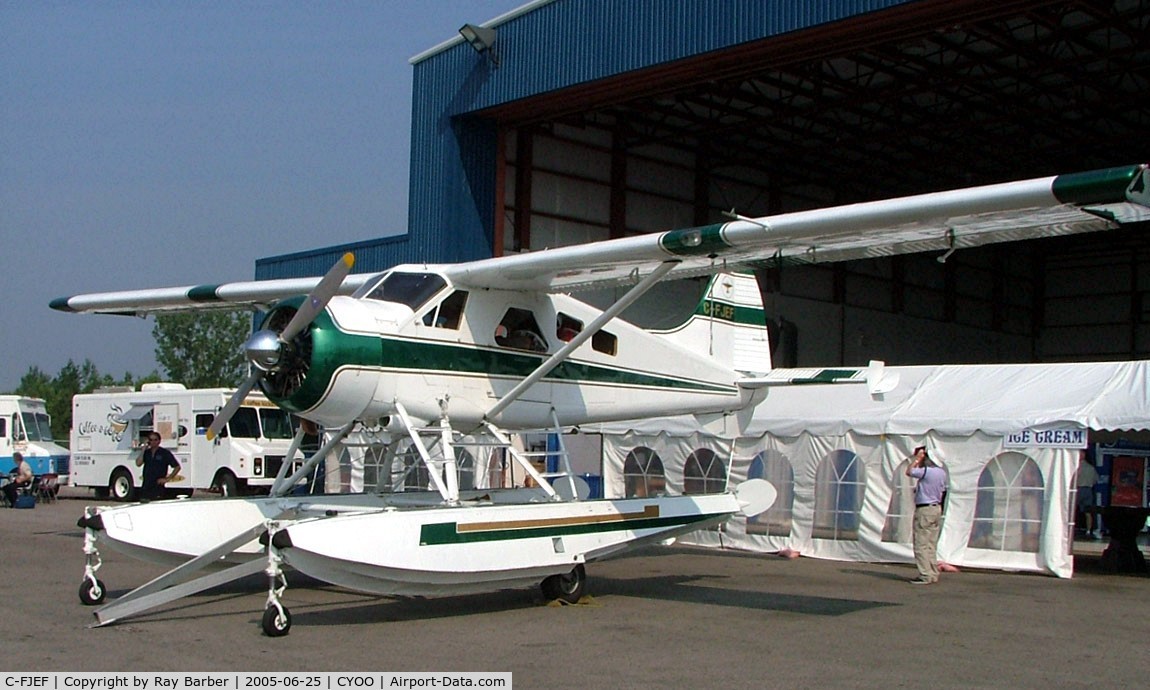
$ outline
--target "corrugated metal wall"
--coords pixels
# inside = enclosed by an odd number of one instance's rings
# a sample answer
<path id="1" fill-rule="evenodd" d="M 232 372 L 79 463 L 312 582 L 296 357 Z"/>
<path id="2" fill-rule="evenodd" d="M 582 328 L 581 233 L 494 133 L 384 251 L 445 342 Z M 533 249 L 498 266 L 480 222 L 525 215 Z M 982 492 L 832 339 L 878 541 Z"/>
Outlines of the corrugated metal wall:
<path id="1" fill-rule="evenodd" d="M 398 264 L 424 261 L 423 257 L 414 256 L 407 235 L 403 235 L 340 245 L 284 255 L 257 259 L 254 279 L 261 280 L 307 276 L 318 276 L 327 272 L 343 254 L 349 251 L 354 253 L 356 260 L 353 273 L 373 272 Z"/>
<path id="2" fill-rule="evenodd" d="M 694 0 L 556 0 L 538 3 L 491 26 L 497 30 L 498 66 L 461 40 L 417 59 L 414 68 L 408 235 L 406 241 L 357 242 L 357 270 L 378 270 L 407 261 L 454 262 L 491 256 L 493 242 L 498 131 L 494 125 L 468 113 L 523 98 L 840 19 L 903 4 L 911 0 Z M 346 246 L 259 260 L 256 277 L 282 277 L 323 273 Z M 460 25 L 474 18 L 460 17 Z"/>

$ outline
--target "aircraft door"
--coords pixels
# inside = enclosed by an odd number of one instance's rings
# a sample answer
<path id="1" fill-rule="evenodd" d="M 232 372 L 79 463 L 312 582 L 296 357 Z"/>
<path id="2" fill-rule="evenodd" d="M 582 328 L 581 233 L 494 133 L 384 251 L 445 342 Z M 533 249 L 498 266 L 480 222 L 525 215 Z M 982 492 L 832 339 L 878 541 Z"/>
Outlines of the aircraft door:
<path id="1" fill-rule="evenodd" d="M 534 312 L 527 308 L 509 307 L 494 331 L 494 343 L 507 353 L 497 355 L 499 359 L 490 370 L 507 375 L 493 382 L 495 386 L 494 395 L 499 398 L 521 379 L 529 375 L 547 359 L 549 344 Z M 551 404 L 551 384 L 539 381 L 520 396 L 520 402 Z"/>

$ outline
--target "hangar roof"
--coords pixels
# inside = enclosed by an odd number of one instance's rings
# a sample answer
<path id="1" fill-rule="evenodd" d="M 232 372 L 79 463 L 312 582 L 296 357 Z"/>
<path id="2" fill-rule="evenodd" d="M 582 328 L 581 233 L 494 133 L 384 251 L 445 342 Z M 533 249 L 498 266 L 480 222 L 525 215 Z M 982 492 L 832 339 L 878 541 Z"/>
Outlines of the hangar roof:
<path id="1" fill-rule="evenodd" d="M 506 128 L 553 121 L 623 132 L 629 147 L 657 142 L 707 152 L 714 169 L 729 165 L 759 169 L 770 175 L 774 190 L 834 189 L 837 203 L 899 195 L 940 188 L 1100 167 L 1150 159 L 1150 4 L 1145 0 L 1008 0 L 997 2 L 965 0 L 921 0 L 823 25 L 755 41 L 498 105 L 480 112 Z"/>

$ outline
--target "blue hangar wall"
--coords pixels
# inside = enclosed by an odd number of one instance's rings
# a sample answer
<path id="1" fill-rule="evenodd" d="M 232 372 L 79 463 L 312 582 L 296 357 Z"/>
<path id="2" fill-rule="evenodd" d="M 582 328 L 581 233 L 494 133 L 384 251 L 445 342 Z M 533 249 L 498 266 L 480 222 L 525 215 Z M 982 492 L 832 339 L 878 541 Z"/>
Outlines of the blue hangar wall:
<path id="1" fill-rule="evenodd" d="M 491 257 L 495 238 L 499 123 L 474 114 L 485 109 L 721 49 L 904 4 L 914 0 L 694 0 L 685 3 L 666 0 L 538 0 L 482 25 L 497 30 L 496 49 L 498 65 L 457 37 L 413 58 L 413 93 L 408 234 L 260 259 L 256 263 L 255 279 L 322 275 L 344 251 L 356 252 L 358 272 L 378 271 L 403 262 L 447 263 Z"/>

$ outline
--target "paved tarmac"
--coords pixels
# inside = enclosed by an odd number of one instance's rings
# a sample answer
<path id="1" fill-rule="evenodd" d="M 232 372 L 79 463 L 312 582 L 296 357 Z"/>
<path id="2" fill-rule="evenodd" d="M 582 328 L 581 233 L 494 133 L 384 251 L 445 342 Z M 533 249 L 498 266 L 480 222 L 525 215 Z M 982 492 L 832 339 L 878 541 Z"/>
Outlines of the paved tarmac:
<path id="1" fill-rule="evenodd" d="M 259 629 L 266 593 L 264 577 L 258 575 L 95 630 L 91 609 L 80 604 L 77 594 L 83 570 L 82 531 L 74 524 L 91 499 L 65 489 L 63 500 L 31 510 L 0 510 L 0 575 L 7 590 L 0 632 L 0 671 L 356 671 L 511 671 L 516 688 L 1044 688 L 1145 687 L 1150 676 L 1150 577 L 1100 573 L 1096 557 L 1079 556 L 1077 577 L 1067 580 L 1040 575 L 969 571 L 947 576 L 938 586 L 910 587 L 913 566 L 785 559 L 741 552 L 659 547 L 588 566 L 590 598 L 575 606 L 546 606 L 536 589 L 440 599 L 389 599 L 351 592 L 293 575 L 284 599 L 294 615 L 289 636 L 269 639 Z M 106 550 L 100 576 L 110 590 L 109 601 L 160 574 L 161 569 Z"/>

